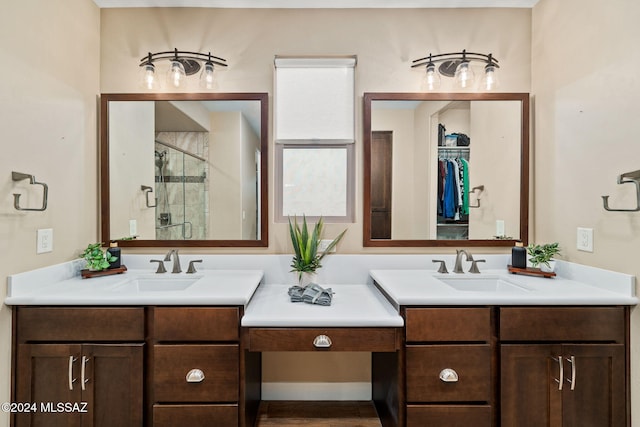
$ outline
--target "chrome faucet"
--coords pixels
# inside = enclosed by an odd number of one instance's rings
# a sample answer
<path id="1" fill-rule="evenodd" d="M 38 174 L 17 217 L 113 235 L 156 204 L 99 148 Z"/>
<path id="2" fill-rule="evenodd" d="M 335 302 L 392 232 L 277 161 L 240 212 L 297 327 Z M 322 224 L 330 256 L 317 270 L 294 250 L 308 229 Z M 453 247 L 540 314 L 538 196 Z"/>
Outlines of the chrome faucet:
<path id="1" fill-rule="evenodd" d="M 459 249 L 461 250 L 456 250 L 456 258 L 453 273 L 464 273 L 462 265 L 462 258 L 463 254 L 466 258 L 466 261 L 474 261 L 473 257 L 470 253 L 463 249 Z"/>
<path id="2" fill-rule="evenodd" d="M 164 259 L 164 261 L 170 261 L 171 259 L 172 254 L 173 256 L 173 264 L 172 273 L 179 273 L 183 270 L 181 270 L 179 255 L 177 249 L 171 249 L 166 255 Z"/>

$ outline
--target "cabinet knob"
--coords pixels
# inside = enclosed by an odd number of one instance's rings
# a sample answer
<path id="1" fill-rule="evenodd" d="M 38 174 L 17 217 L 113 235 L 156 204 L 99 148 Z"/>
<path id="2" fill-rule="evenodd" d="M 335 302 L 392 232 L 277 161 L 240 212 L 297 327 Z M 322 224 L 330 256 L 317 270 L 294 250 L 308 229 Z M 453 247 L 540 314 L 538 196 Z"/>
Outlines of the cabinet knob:
<path id="1" fill-rule="evenodd" d="M 314 347 L 319 348 L 327 348 L 331 347 L 332 343 L 331 339 L 328 336 L 324 335 L 318 335 L 320 336 L 316 336 L 313 342 Z"/>
<path id="2" fill-rule="evenodd" d="M 449 368 L 445 368 L 440 372 L 439 377 L 440 380 L 447 383 L 452 382 L 458 382 L 459 378 L 458 373 L 453 369 Z"/>
<path id="3" fill-rule="evenodd" d="M 192 369 L 187 373 L 186 377 L 186 381 L 189 383 L 199 383 L 205 380 L 205 376 L 202 370 L 198 369 Z"/>

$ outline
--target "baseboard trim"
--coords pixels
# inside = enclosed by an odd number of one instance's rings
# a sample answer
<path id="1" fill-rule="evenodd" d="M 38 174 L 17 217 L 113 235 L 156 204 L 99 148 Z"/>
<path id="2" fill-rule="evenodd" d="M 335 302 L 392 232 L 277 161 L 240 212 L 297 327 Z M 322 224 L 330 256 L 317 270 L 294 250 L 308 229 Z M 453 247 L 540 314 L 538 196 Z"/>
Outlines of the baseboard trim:
<path id="1" fill-rule="evenodd" d="M 262 382 L 262 400 L 271 400 L 336 401 L 362 401 L 371 400 L 372 396 L 371 382 L 355 382 L 333 383 L 286 382 L 268 383 Z"/>

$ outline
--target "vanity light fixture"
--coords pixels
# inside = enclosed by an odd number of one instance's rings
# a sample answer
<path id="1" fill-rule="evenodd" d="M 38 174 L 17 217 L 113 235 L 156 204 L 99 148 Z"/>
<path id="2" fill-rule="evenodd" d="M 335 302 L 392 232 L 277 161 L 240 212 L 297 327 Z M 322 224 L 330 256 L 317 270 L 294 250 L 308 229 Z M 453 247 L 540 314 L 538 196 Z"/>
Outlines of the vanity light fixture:
<path id="1" fill-rule="evenodd" d="M 160 88 L 160 83 L 157 75 L 155 62 L 163 60 L 170 60 L 170 67 L 167 76 L 167 82 L 170 87 L 179 88 L 183 86 L 187 76 L 195 74 L 202 69 L 200 76 L 200 87 L 207 89 L 213 89 L 214 85 L 214 81 L 213 74 L 215 65 L 227 67 L 226 60 L 222 58 L 214 56 L 209 52 L 205 54 L 196 52 L 182 51 L 175 49 L 173 51 L 169 51 L 154 53 L 150 52 L 140 60 L 141 73 L 140 82 L 143 88 L 147 90 L 155 90 Z"/>
<path id="2" fill-rule="evenodd" d="M 427 57 L 414 60 L 411 68 L 426 67 L 426 74 L 424 80 L 424 89 L 428 91 L 433 91 L 438 89 L 441 82 L 441 75 L 447 77 L 454 77 L 457 85 L 460 89 L 470 89 L 473 85 L 475 81 L 475 74 L 471 66 L 471 62 L 479 62 L 484 63 L 484 74 L 481 81 L 481 90 L 488 91 L 494 90 L 498 86 L 498 82 L 495 69 L 499 68 L 498 61 L 490 54 L 472 53 L 462 49 L 462 52 L 438 54 L 434 55 L 430 53 Z M 435 64 L 440 64 L 437 68 Z"/>

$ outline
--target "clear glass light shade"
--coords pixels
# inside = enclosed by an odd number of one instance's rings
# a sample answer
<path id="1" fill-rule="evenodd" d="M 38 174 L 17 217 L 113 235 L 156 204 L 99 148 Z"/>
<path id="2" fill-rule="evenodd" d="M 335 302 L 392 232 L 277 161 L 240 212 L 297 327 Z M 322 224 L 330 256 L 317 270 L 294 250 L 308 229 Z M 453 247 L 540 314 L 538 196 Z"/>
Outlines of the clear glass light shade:
<path id="1" fill-rule="evenodd" d="M 151 63 L 148 64 L 146 64 L 140 68 L 140 84 L 143 89 L 148 90 L 155 90 L 161 88 L 157 77 L 155 73 L 155 66 Z"/>
<path id="2" fill-rule="evenodd" d="M 458 66 L 455 73 L 455 80 L 458 87 L 462 89 L 469 89 L 473 84 L 475 79 L 475 75 L 468 61 L 462 61 Z"/>
<path id="3" fill-rule="evenodd" d="M 435 64 L 431 64 L 433 63 L 427 65 L 426 69 L 426 73 L 423 79 L 422 85 L 424 90 L 428 91 L 432 91 L 436 90 L 440 87 L 441 79 L 439 73 L 437 72 Z"/>
<path id="4" fill-rule="evenodd" d="M 481 81 L 481 89 L 485 91 L 490 91 L 494 90 L 498 87 L 499 83 L 497 76 L 496 69 L 497 68 L 493 65 L 490 64 L 485 66 L 485 72 Z"/>
<path id="5" fill-rule="evenodd" d="M 185 70 L 183 65 L 178 61 L 171 61 L 171 65 L 167 75 L 167 79 L 170 86 L 177 88 L 181 87 L 186 78 Z"/>
<path id="6" fill-rule="evenodd" d="M 200 76 L 200 87 L 207 89 L 213 89 L 215 81 L 214 80 L 214 65 L 208 61 L 204 66 Z"/>

